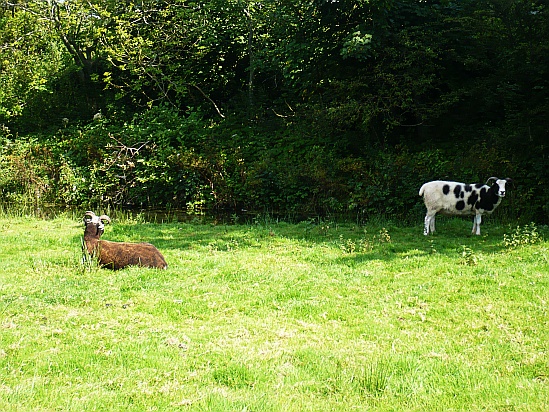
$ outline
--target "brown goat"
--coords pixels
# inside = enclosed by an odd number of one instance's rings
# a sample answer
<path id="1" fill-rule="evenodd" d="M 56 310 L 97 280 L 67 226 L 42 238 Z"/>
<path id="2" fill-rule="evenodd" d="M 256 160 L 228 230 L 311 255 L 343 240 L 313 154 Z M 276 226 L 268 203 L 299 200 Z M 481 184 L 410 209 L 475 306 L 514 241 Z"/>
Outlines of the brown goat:
<path id="1" fill-rule="evenodd" d="M 157 248 L 149 243 L 139 243 L 115 242 L 99 239 L 104 231 L 104 224 L 112 221 L 107 215 L 96 216 L 93 212 L 89 211 L 84 214 L 85 233 L 84 234 L 84 244 L 88 254 L 97 258 L 100 265 L 108 268 L 117 270 L 132 265 L 137 266 L 166 269 L 167 265 L 163 256 Z"/>

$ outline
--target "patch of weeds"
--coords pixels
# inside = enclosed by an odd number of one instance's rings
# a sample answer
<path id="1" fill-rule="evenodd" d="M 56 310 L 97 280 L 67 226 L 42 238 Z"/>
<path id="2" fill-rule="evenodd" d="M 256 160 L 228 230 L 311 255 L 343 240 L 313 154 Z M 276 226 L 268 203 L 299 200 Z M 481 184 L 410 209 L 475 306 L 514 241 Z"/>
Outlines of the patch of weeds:
<path id="1" fill-rule="evenodd" d="M 344 253 L 348 254 L 359 253 L 363 253 L 368 252 L 372 250 L 374 246 L 373 242 L 365 237 L 357 240 L 349 238 L 345 238 L 342 234 L 341 236 L 340 234 L 338 242 L 339 249 Z"/>
<path id="2" fill-rule="evenodd" d="M 231 238 L 230 240 L 226 241 L 218 241 L 210 242 L 208 245 L 208 249 L 210 252 L 214 252 L 223 251 L 227 252 L 231 251 L 236 250 L 239 248 L 239 243 L 237 239 Z"/>
<path id="3" fill-rule="evenodd" d="M 391 237 L 387 229 L 383 227 L 379 232 L 379 234 L 378 239 L 379 243 L 391 243 Z"/>
<path id="4" fill-rule="evenodd" d="M 84 238 L 81 238 L 82 258 L 80 268 L 82 274 L 86 271 L 91 271 L 100 268 L 99 262 L 97 256 L 94 256 L 94 254 L 90 254 L 87 249 L 84 242 Z"/>
<path id="5" fill-rule="evenodd" d="M 387 388 L 391 373 L 388 363 L 380 360 L 363 368 L 357 376 L 353 376 L 351 382 L 356 385 L 366 394 L 372 396 L 381 396 Z"/>
<path id="6" fill-rule="evenodd" d="M 359 240 L 359 249 L 361 253 L 372 251 L 374 246 L 372 241 L 369 240 L 365 238 L 363 238 Z"/>
<path id="7" fill-rule="evenodd" d="M 230 239 L 227 243 L 226 241 L 226 250 L 229 251 L 238 249 L 239 245 L 239 244 L 238 240 L 234 239 Z"/>
<path id="8" fill-rule="evenodd" d="M 219 384 L 231 388 L 240 388 L 253 387 L 257 379 L 253 372 L 245 365 L 238 363 L 231 362 L 231 363 L 217 367 L 212 374 L 214 381 Z"/>
<path id="9" fill-rule="evenodd" d="M 325 220 L 319 217 L 317 218 L 310 218 L 301 223 L 306 227 L 304 229 L 307 236 L 312 234 L 316 232 L 323 236 L 328 236 L 332 229 L 337 229 L 339 225 L 332 220 Z"/>
<path id="10" fill-rule="evenodd" d="M 545 263 L 549 263 L 548 252 L 547 248 L 542 248 L 541 251 L 533 253 L 533 257 L 536 259 L 534 260 Z"/>
<path id="11" fill-rule="evenodd" d="M 372 239 L 368 239 L 366 229 L 364 232 L 364 237 L 357 240 L 350 238 L 346 238 L 342 235 L 339 236 L 338 245 L 340 249 L 345 253 L 349 254 L 358 253 L 363 253 L 372 251 L 376 244 L 384 244 L 391 243 L 391 236 L 386 228 L 382 228 L 378 235 L 374 235 Z"/>
<path id="12" fill-rule="evenodd" d="M 278 218 L 274 216 L 273 217 L 270 213 L 260 214 L 260 213 L 253 217 L 252 221 L 253 225 L 258 226 L 270 226 L 275 225 L 280 223 Z"/>
<path id="13" fill-rule="evenodd" d="M 460 252 L 461 259 L 461 263 L 468 266 L 474 266 L 478 264 L 479 259 L 473 250 L 469 247 L 462 244 Z"/>
<path id="14" fill-rule="evenodd" d="M 428 240 L 429 244 L 429 253 L 432 254 L 436 254 L 437 252 L 436 246 L 434 240 L 430 239 Z"/>
<path id="15" fill-rule="evenodd" d="M 334 226 L 329 222 L 320 222 L 319 227 L 319 231 L 321 235 L 327 236 L 331 227 Z"/>
<path id="16" fill-rule="evenodd" d="M 305 227 L 304 229 L 305 233 L 305 237 L 309 237 L 309 235 L 311 235 L 313 229 L 316 227 L 314 218 L 310 218 L 306 220 L 308 221 L 303 222 L 303 223 Z"/>
<path id="17" fill-rule="evenodd" d="M 345 239 L 343 235 L 341 235 L 340 234 L 338 243 L 340 249 L 343 253 L 352 254 L 356 252 L 357 246 L 356 241 L 352 239 Z"/>
<path id="18" fill-rule="evenodd" d="M 504 234 L 503 242 L 504 246 L 511 249 L 526 245 L 531 245 L 539 243 L 543 240 L 541 236 L 535 223 L 532 222 L 523 226 L 518 225 L 510 234 Z"/>

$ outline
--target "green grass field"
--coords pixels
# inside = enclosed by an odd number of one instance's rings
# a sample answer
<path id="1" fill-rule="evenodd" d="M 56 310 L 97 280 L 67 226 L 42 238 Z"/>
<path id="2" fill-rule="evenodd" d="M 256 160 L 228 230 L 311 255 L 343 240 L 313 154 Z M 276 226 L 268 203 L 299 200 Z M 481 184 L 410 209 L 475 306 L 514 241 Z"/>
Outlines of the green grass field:
<path id="1" fill-rule="evenodd" d="M 170 267 L 164 271 L 136 268 L 113 271 L 82 264 L 80 245 L 83 229 L 80 215 L 65 214 L 49 220 L 4 213 L 0 220 L 0 411 L 345 411 L 549 411 L 549 246 L 546 229 L 530 225 L 521 227 L 499 224 L 487 217 L 480 237 L 470 236 L 471 221 L 440 218 L 435 236 L 423 237 L 422 218 L 414 228 L 381 222 L 361 226 L 316 220 L 293 225 L 265 218 L 246 225 L 168 222 L 144 223 L 142 218 L 111 214 L 114 223 L 106 228 L 104 239 L 123 241 L 150 241 L 162 251 Z"/>

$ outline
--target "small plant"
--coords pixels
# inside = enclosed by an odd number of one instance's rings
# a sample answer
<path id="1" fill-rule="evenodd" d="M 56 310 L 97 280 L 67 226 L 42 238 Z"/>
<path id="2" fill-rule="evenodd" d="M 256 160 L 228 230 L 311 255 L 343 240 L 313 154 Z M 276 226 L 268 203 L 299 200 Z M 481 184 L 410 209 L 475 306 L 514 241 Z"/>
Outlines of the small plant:
<path id="1" fill-rule="evenodd" d="M 379 232 L 379 238 L 378 236 L 379 243 L 390 243 L 391 241 L 391 237 L 387 229 L 386 228 L 382 228 Z"/>
<path id="2" fill-rule="evenodd" d="M 233 238 L 230 239 L 226 241 L 221 240 L 213 241 L 208 244 L 208 248 L 210 252 L 228 252 L 236 250 L 239 248 L 239 243 L 237 239 Z"/>
<path id="3" fill-rule="evenodd" d="M 461 259 L 461 263 L 465 265 L 472 266 L 474 266 L 478 264 L 478 258 L 474 251 L 470 248 L 464 245 L 462 245 L 461 252 L 460 251 Z"/>
<path id="4" fill-rule="evenodd" d="M 326 236 L 328 233 L 331 227 L 330 223 L 328 222 L 321 222 L 320 227 L 319 225 L 319 230 L 322 235 Z"/>
<path id="5" fill-rule="evenodd" d="M 205 200 L 206 199 L 198 199 L 200 200 L 195 200 L 187 201 L 185 207 L 186 214 L 190 216 L 195 215 L 199 216 L 204 214 Z"/>
<path id="6" fill-rule="evenodd" d="M 342 234 L 339 237 L 339 246 L 341 250 L 345 253 L 352 254 L 353 252 L 354 254 L 357 249 L 357 245 L 355 241 L 351 239 L 345 239 Z"/>
<path id="7" fill-rule="evenodd" d="M 258 213 L 252 220 L 253 224 L 257 226 L 262 226 L 266 227 L 279 223 L 279 220 L 275 217 L 268 213 L 262 214 Z"/>
<path id="8" fill-rule="evenodd" d="M 238 249 L 239 245 L 239 243 L 237 239 L 231 238 L 226 244 L 227 251 L 235 250 Z"/>
<path id="9" fill-rule="evenodd" d="M 520 246 L 536 244 L 542 241 L 542 238 L 538 231 L 537 227 L 535 223 L 532 222 L 523 226 L 517 226 L 511 234 L 504 234 L 503 243 L 505 247 L 510 248 L 516 248 Z"/>
<path id="10" fill-rule="evenodd" d="M 332 229 L 338 226 L 331 221 L 326 219 L 326 221 L 321 218 L 310 218 L 304 222 L 305 226 L 305 231 L 306 235 L 312 235 L 314 228 L 320 235 L 327 236 Z"/>
<path id="11" fill-rule="evenodd" d="M 363 238 L 359 240 L 359 251 L 365 253 L 363 252 L 368 252 L 372 250 L 374 246 L 372 241 L 368 240 L 370 239 Z"/>
<path id="12" fill-rule="evenodd" d="M 436 254 L 437 252 L 436 246 L 433 240 L 428 240 L 429 246 L 429 253 L 432 254 Z"/>
<path id="13" fill-rule="evenodd" d="M 346 239 L 343 235 L 340 235 L 338 242 L 339 247 L 343 252 L 348 254 L 359 253 L 363 253 L 371 251 L 374 247 L 374 241 L 370 240 L 366 236 L 357 240 L 349 238 Z M 375 241 L 375 235 L 374 238 Z"/>
<path id="14" fill-rule="evenodd" d="M 308 237 L 312 234 L 312 230 L 316 227 L 315 220 L 314 218 L 309 218 L 307 221 L 303 222 L 303 223 L 305 227 L 304 229 L 306 237 Z"/>

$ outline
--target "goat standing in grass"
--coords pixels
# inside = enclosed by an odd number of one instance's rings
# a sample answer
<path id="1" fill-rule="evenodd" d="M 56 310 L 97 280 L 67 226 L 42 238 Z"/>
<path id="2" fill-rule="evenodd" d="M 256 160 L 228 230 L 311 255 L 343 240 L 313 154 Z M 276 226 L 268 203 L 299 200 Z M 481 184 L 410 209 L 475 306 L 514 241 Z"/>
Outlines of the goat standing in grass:
<path id="1" fill-rule="evenodd" d="M 490 215 L 500 203 L 506 192 L 506 183 L 511 182 L 511 179 L 500 179 L 496 177 L 490 177 L 486 184 L 469 184 L 447 181 L 433 181 L 425 183 L 420 189 L 419 195 L 424 197 L 424 202 L 427 209 L 427 213 L 425 217 L 424 236 L 435 231 L 435 216 L 437 212 L 447 215 L 474 215 L 472 233 L 480 236 L 480 226 L 483 213 L 484 214 Z M 495 182 L 491 185 L 487 185 L 491 180 Z"/>
<path id="2" fill-rule="evenodd" d="M 100 239 L 104 231 L 104 224 L 112 221 L 107 215 L 96 216 L 93 212 L 87 211 L 84 216 L 85 229 L 83 247 L 85 246 L 87 253 L 93 257 L 97 257 L 99 265 L 112 269 L 119 269 L 132 265 L 137 266 L 166 269 L 167 265 L 163 256 L 157 248 L 149 243 L 114 242 Z"/>

